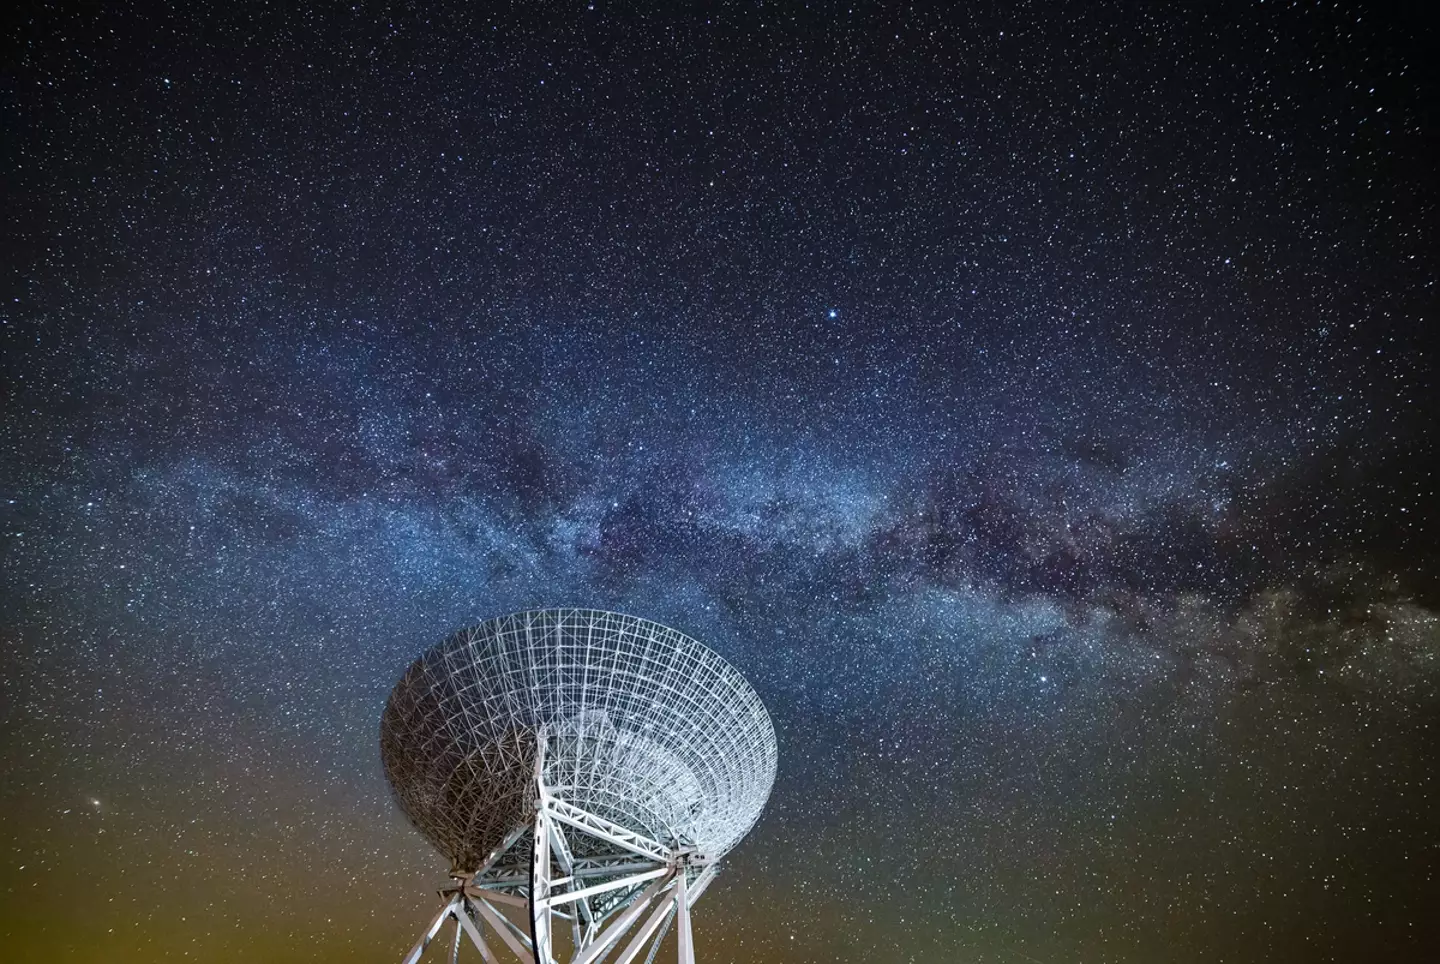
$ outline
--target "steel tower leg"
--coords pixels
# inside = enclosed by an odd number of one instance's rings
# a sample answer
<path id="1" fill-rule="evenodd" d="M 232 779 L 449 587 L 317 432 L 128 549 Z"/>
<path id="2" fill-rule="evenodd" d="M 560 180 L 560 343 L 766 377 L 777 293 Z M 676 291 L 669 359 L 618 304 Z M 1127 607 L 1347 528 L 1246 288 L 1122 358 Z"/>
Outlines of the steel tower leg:
<path id="1" fill-rule="evenodd" d="M 492 853 L 479 872 L 451 871 L 455 883 L 440 894 L 447 902 L 406 957 L 403 964 L 417 964 L 450 917 L 455 917 L 456 933 L 447 954 L 450 964 L 458 964 L 459 946 L 468 937 L 487 964 L 498 964 L 507 949 L 522 964 L 557 964 L 553 937 L 557 917 L 570 921 L 575 932 L 567 957 L 571 964 L 621 964 L 654 964 L 672 924 L 677 926 L 678 964 L 695 964 L 690 910 L 716 876 L 718 866 L 684 846 L 669 847 L 552 798 L 537 774 L 538 797 L 534 817 L 507 838 L 520 849 Z M 602 850 L 577 857 L 566 831 L 591 837 L 583 846 Z M 491 948 L 481 930 L 487 927 L 500 940 Z M 517 842 L 530 831 L 528 861 L 525 845 Z M 501 913 L 496 906 L 512 908 L 511 913 Z"/>
<path id="2" fill-rule="evenodd" d="M 464 927 L 472 942 L 479 951 L 486 964 L 499 964 L 498 960 L 482 936 L 479 924 L 474 920 L 463 902 L 456 909 L 457 924 Z"/>
<path id="3" fill-rule="evenodd" d="M 660 937 L 651 945 L 651 938 L 669 919 L 669 915 L 673 912 L 674 902 L 672 897 L 658 902 L 648 918 L 613 964 L 632 964 L 648 944 L 652 946 L 651 955 L 652 959 L 655 950 L 663 939 L 663 930 Z"/>
<path id="4" fill-rule="evenodd" d="M 635 923 L 670 884 L 673 876 L 668 875 L 657 879 L 609 925 L 574 959 L 573 964 L 593 964 L 605 955 L 618 939 Z"/>
<path id="5" fill-rule="evenodd" d="M 551 895 L 551 863 L 550 828 L 545 806 L 538 805 L 532 831 L 533 839 L 530 897 L 529 905 L 531 920 L 531 940 L 537 964 L 552 964 L 552 921 L 551 910 L 548 902 Z"/>
<path id="6" fill-rule="evenodd" d="M 403 964 L 415 964 L 420 958 L 425 949 L 438 933 L 445 921 L 451 914 L 455 907 L 459 898 L 454 896 L 441 910 L 432 921 L 426 931 L 403 960 Z"/>
<path id="7" fill-rule="evenodd" d="M 645 964 L 654 964 L 657 957 L 675 917 L 675 906 L 672 902 L 668 907 L 665 919 L 658 934 L 654 939 L 650 952 L 647 956 Z"/>
<path id="8" fill-rule="evenodd" d="M 677 940 L 679 947 L 678 960 L 680 964 L 695 964 L 693 941 L 691 926 L 687 877 L 687 868 L 682 865 L 679 872 L 676 898 L 677 916 Z"/>
<path id="9" fill-rule="evenodd" d="M 484 898 L 469 901 L 470 905 L 490 926 L 492 931 L 500 937 L 502 941 L 522 964 L 538 964 L 528 945 L 529 941 L 520 928 L 507 918 L 499 914 Z"/>
<path id="10" fill-rule="evenodd" d="M 542 726 L 538 732 L 533 774 L 536 810 L 532 828 L 532 852 L 529 895 L 530 938 L 535 964 L 552 964 L 552 919 L 549 901 L 551 894 L 551 829 L 547 808 L 548 794 L 544 779 L 544 770 L 548 739 L 546 728 Z"/>

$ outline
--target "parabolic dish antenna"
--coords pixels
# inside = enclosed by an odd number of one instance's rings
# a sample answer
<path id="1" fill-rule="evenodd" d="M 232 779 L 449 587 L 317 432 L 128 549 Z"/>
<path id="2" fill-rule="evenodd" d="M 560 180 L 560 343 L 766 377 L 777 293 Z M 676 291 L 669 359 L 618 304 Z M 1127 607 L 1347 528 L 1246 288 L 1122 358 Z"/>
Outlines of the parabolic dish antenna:
<path id="1" fill-rule="evenodd" d="M 756 822 L 774 785 L 777 745 L 769 715 L 752 687 L 719 655 L 677 630 L 637 617 L 583 608 L 517 612 L 456 633 L 421 656 L 394 687 L 381 720 L 383 764 L 398 803 L 413 825 L 449 859 L 456 885 L 443 892 L 448 902 L 405 960 L 413 964 L 449 918 L 455 921 L 454 953 L 465 933 L 491 963 L 498 946 L 533 964 L 597 962 L 629 936 L 614 964 L 626 964 L 648 950 L 650 961 L 674 921 L 681 963 L 692 962 L 689 909 L 715 875 L 719 861 Z M 568 923 L 569 938 L 556 939 L 557 921 Z"/>

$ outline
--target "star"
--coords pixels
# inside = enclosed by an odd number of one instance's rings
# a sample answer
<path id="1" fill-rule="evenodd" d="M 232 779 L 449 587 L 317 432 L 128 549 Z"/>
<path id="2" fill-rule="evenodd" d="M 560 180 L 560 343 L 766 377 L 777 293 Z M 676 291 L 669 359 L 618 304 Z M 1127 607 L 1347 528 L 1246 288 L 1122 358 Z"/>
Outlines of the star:
<path id="1" fill-rule="evenodd" d="M 0 359 L 7 398 L 0 456 L 0 648 L 7 701 L 0 800 L 9 858 L 0 885 L 24 897 L 4 923 L 10 945 L 59 948 L 52 921 L 99 960 L 150 960 L 154 947 L 204 946 L 232 959 L 273 957 L 278 922 L 293 945 L 342 935 L 401 954 L 416 941 L 407 912 L 445 881 L 445 866 L 391 805 L 375 746 L 384 700 L 406 666 L 456 628 L 522 609 L 587 605 L 645 616 L 699 638 L 750 680 L 776 722 L 780 769 L 767 807 L 697 911 L 697 937 L 743 961 L 1151 960 L 1161 934 L 1188 960 L 1430 960 L 1440 939 L 1424 855 L 1440 852 L 1431 722 L 1440 703 L 1440 610 L 1433 288 L 1418 266 L 1437 263 L 1429 33 L 1407 12 L 1266 4 L 1147 19 L 1114 5 L 950 7 L 925 15 L 763 4 L 742 15 L 583 17 L 533 4 L 501 9 L 434 0 L 422 12 L 314 5 L 216 22 L 197 4 L 156 17 L 49 5 L 27 18 L 7 102 L 13 157 Z M 228 931 L 217 945 L 197 876 L 226 853 Z M 309 891 L 315 866 L 337 866 L 366 886 L 322 914 Z M 77 918 L 39 874 L 113 894 Z"/>

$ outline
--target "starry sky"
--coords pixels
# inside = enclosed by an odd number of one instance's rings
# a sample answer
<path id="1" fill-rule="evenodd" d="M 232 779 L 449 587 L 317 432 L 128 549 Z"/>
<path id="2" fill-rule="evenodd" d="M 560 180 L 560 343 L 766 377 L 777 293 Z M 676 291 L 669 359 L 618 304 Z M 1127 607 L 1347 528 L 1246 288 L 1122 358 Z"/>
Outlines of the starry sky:
<path id="1" fill-rule="evenodd" d="M 771 806 L 697 910 L 697 948 L 706 962 L 965 962 L 1050 964 L 1427 960 L 1440 939 L 1440 656 L 1434 352 L 1423 335 L 1437 322 L 1434 34 L 1419 10 L 1342 2 L 877 4 L 241 3 L 26 4 L 5 13 L 0 280 L 0 935 L 8 961 L 397 961 L 432 911 L 446 868 L 391 803 L 378 760 L 378 720 L 387 692 L 412 659 L 452 629 L 523 607 L 582 604 L 646 615 L 706 641 L 750 678 L 774 715 L 781 755 Z"/>

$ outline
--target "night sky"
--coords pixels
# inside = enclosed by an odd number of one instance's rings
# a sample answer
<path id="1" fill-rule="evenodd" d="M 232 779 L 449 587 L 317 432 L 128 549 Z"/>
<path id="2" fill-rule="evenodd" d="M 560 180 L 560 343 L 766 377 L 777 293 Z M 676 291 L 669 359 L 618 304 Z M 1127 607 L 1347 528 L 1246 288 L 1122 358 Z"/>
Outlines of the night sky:
<path id="1" fill-rule="evenodd" d="M 1359 4 L 962 3 L 946 8 L 748 3 L 640 9 L 619 4 L 233 3 L 33 5 L 5 13 L 0 231 L 0 956 L 7 961 L 397 961 L 434 909 L 446 866 L 393 806 L 379 765 L 378 722 L 387 693 L 409 662 L 452 629 L 524 607 L 580 604 L 650 616 L 708 643 L 750 678 L 774 715 L 781 756 L 772 803 L 697 910 L 697 949 L 705 962 L 975 962 L 1047 964 L 1432 960 L 1440 943 L 1440 602 L 1435 359 L 1426 331 L 1437 324 L 1436 35 L 1421 14 Z"/>

